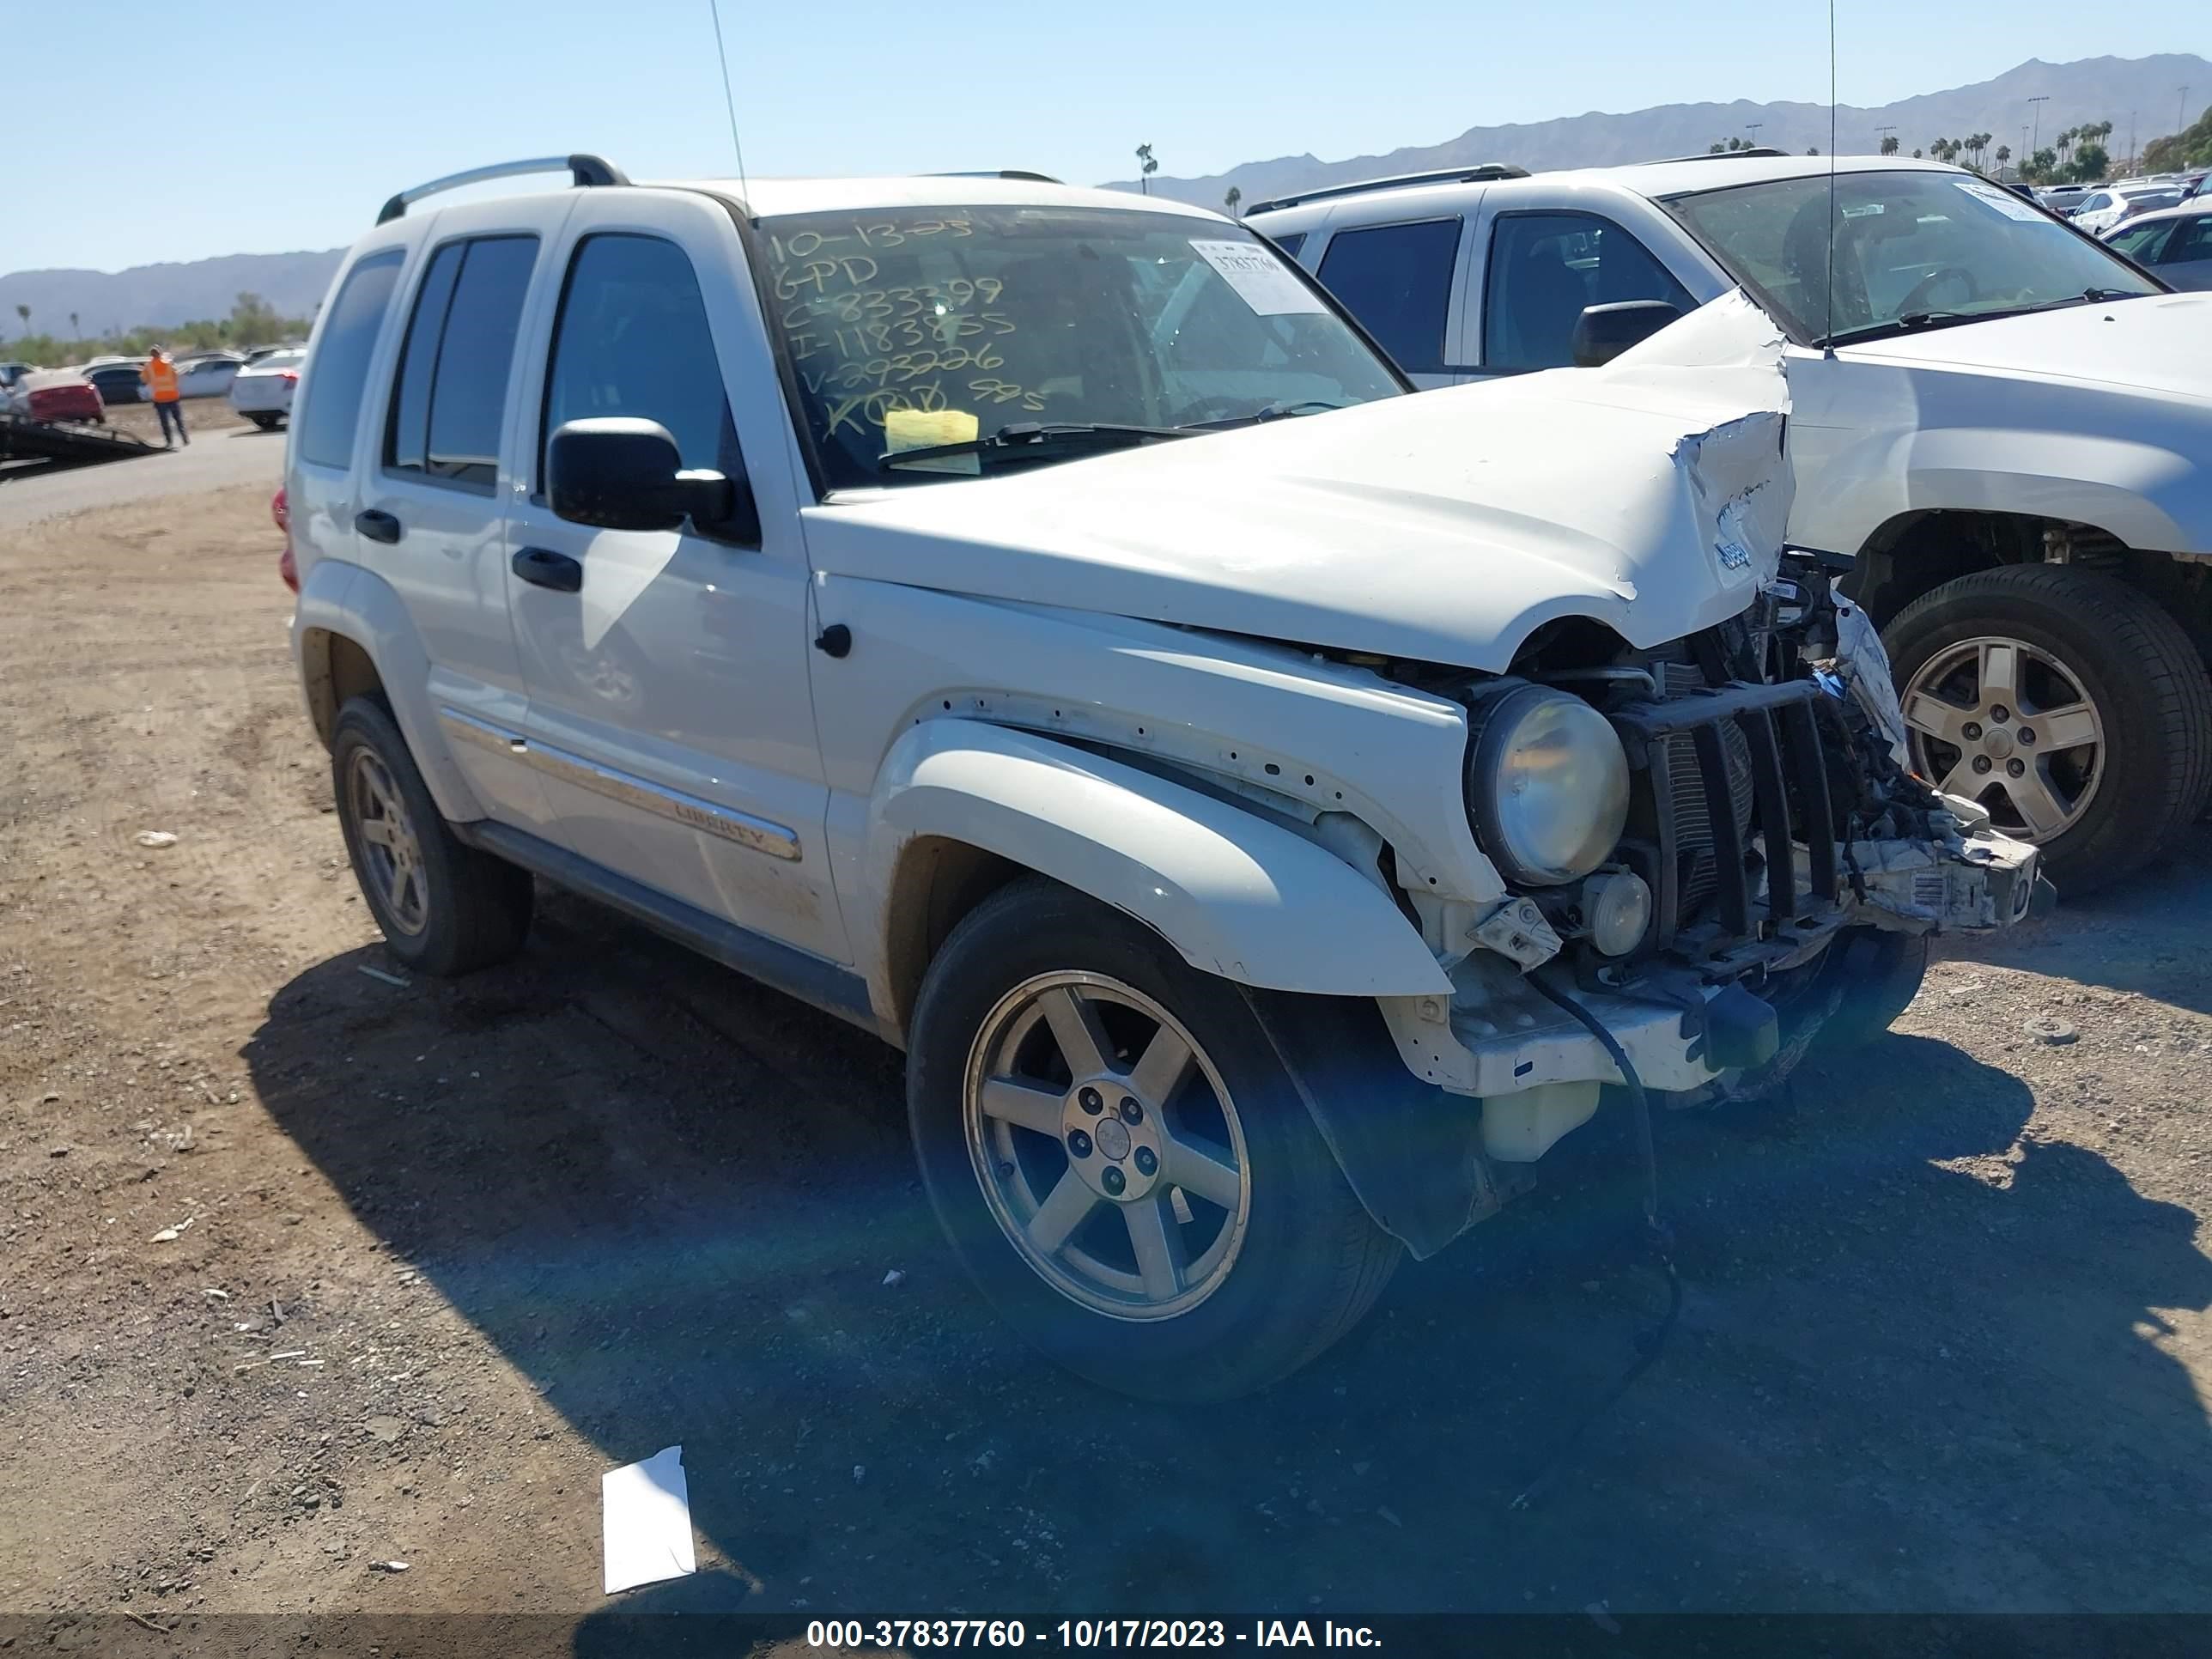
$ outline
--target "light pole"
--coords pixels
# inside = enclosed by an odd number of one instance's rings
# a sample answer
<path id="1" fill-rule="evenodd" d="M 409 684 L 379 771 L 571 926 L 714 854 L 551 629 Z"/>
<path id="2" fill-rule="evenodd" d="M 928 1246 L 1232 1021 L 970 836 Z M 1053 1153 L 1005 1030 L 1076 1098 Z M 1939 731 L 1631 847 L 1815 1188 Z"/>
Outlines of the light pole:
<path id="1" fill-rule="evenodd" d="M 2187 125 L 2185 114 L 2188 94 L 2191 88 L 2186 84 L 2183 84 L 2178 88 L 2179 94 L 2179 103 L 2177 119 L 2177 134 L 2185 131 Z"/>
<path id="2" fill-rule="evenodd" d="M 1897 130 L 1894 124 L 1877 125 L 1875 130 L 1877 136 L 1877 151 L 1881 151 L 1882 137 Z"/>
<path id="3" fill-rule="evenodd" d="M 1765 123 L 1762 122 L 1746 123 L 1746 131 L 1753 135 L 1752 144 L 1756 145 L 1756 133 Z"/>
<path id="4" fill-rule="evenodd" d="M 2032 155 L 2030 145 L 2030 130 L 2027 126 L 2021 129 L 2023 143 L 2021 167 L 2022 176 L 2025 177 L 2025 169 Z"/>
<path id="5" fill-rule="evenodd" d="M 2049 95 L 2038 95 L 2027 100 L 2031 105 L 2033 114 L 2031 149 L 2039 141 L 2039 105 L 2048 100 Z"/>

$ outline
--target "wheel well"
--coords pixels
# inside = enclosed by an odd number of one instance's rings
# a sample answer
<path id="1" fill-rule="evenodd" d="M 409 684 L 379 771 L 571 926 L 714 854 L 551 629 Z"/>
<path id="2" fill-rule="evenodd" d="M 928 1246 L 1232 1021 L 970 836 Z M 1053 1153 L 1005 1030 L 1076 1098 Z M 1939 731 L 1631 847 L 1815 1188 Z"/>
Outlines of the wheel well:
<path id="1" fill-rule="evenodd" d="M 1863 604 L 1879 627 L 1885 627 L 1906 605 L 1959 576 L 2004 565 L 2063 562 L 2103 570 L 2150 596 L 2183 622 L 2212 663 L 2212 567 L 2175 559 L 2164 552 L 2133 549 L 2101 527 L 2036 515 L 1967 511 L 1930 511 L 1899 514 L 1870 535 L 1844 585 L 1845 593 Z"/>
<path id="2" fill-rule="evenodd" d="M 367 651 L 350 638 L 324 629 L 313 629 L 303 636 L 301 647 L 302 668 L 307 701 L 316 732 L 326 749 L 331 740 L 337 713 L 349 699 L 358 696 L 384 696 L 380 677 Z"/>
<path id="3" fill-rule="evenodd" d="M 896 1030 L 907 1030 L 927 968 L 957 924 L 994 891 L 1031 872 L 1011 860 L 952 839 L 921 836 L 907 846 L 900 856 L 886 906 L 885 961 Z"/>

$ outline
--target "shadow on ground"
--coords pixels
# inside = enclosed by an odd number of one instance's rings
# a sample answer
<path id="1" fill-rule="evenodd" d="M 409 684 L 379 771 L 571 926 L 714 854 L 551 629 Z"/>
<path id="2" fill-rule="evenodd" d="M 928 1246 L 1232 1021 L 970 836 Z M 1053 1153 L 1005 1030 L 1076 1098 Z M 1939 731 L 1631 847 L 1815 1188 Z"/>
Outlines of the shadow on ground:
<path id="1" fill-rule="evenodd" d="M 245 1052 L 266 1106 L 365 1222 L 437 1285 L 614 1465 L 682 1443 L 706 1575 L 621 1605 L 703 1610 L 1221 1613 L 1389 1610 L 2166 1609 L 2203 1602 L 2201 1543 L 2212 1506 L 2205 1419 L 2188 1373 L 2152 1341 L 2163 1310 L 2212 1304 L 2212 1273 L 2185 1210 L 2145 1199 L 2100 1155 L 2029 1136 L 2026 1087 L 1948 1046 L 1893 1035 L 1767 1115 L 1662 1121 L 1663 1191 L 1689 1290 L 1681 1326 L 1661 1362 L 1589 1435 L 1530 1512 L 1507 1505 L 1628 1361 L 1659 1288 L 1621 1243 L 1634 1201 L 1624 1126 L 1604 1116 L 1547 1159 L 1539 1192 L 1434 1261 L 1402 1270 L 1376 1316 L 1324 1360 L 1261 1399 L 1231 1407 L 1170 1411 L 1103 1395 L 1030 1358 L 950 1267 L 911 1171 L 894 1053 L 576 902 L 550 896 L 523 959 L 457 985 L 387 986 L 357 971 L 386 959 L 368 950 L 318 964 L 281 990 Z M 578 1631 L 580 1651 L 625 1651 L 624 1624 L 596 1615 Z"/>

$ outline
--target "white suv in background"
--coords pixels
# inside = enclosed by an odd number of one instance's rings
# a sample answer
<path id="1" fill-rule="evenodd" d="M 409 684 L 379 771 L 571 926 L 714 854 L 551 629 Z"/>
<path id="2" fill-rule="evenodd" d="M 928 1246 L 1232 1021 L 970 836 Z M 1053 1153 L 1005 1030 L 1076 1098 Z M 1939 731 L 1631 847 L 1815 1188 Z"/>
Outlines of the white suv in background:
<path id="1" fill-rule="evenodd" d="M 2204 806 L 2212 775 L 2212 295 L 2179 295 L 2012 191 L 1954 167 L 1881 157 L 1810 158 L 1765 151 L 1546 174 L 1498 166 L 1326 189 L 1254 206 L 1246 220 L 1316 273 L 1419 384 L 1431 387 L 1607 359 L 1675 318 L 1741 287 L 1774 320 L 1788 382 L 1796 493 L 1790 541 L 1856 562 L 1848 583 L 1883 627 L 1904 698 L 1915 769 L 1950 793 L 1978 799 L 2008 832 L 2041 843 L 2061 890 L 2085 890 L 2129 873 L 2172 844 Z"/>
<path id="2" fill-rule="evenodd" d="M 1607 1085 L 1679 1105 L 1771 1089 L 1808 1046 L 1878 1033 L 1917 986 L 1930 933 L 2007 927 L 2028 910 L 2037 856 L 1899 769 L 1894 699 L 1872 633 L 1779 546 L 1790 490 L 1779 377 L 1681 369 L 1527 379 L 1500 394 L 1419 400 L 1316 286 L 1249 231 L 1203 210 L 1013 176 L 633 185 L 600 159 L 573 156 L 576 189 L 410 210 L 448 187 L 549 164 L 493 168 L 404 193 L 347 257 L 318 323 L 286 459 L 295 654 L 356 875 L 395 957 L 427 974 L 484 968 L 521 946 L 538 876 L 592 896 L 906 1049 L 910 1121 L 929 1198 L 964 1262 L 1018 1327 L 1071 1369 L 1141 1395 L 1215 1396 L 1258 1387 L 1320 1352 L 1370 1306 L 1401 1249 L 1436 1250 L 1530 1184 L 1527 1167 L 1595 1111 Z"/>

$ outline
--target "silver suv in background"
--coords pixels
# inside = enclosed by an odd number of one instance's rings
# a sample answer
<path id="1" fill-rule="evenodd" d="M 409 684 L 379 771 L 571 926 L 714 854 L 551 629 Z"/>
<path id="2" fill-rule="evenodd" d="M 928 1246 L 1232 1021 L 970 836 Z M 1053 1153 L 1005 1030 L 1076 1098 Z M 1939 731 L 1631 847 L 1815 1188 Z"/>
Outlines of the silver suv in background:
<path id="1" fill-rule="evenodd" d="M 1501 165 L 1321 190 L 1254 206 L 1246 221 L 1298 259 L 1427 387 L 1606 361 L 1690 312 L 1740 288 L 1772 319 L 1788 382 L 1796 493 L 1790 541 L 1855 561 L 1847 584 L 1883 628 L 1904 700 L 1914 768 L 1949 793 L 1978 800 L 2008 832 L 2041 844 L 2061 890 L 2085 890 L 2129 874 L 2169 846 L 2205 805 L 2212 768 L 2212 295 L 2182 295 L 2012 191 L 1957 168 L 1884 157 L 1822 159 L 1751 152 L 1543 174 Z M 1694 362 L 1700 337 L 1680 331 L 1646 349 Z"/>

